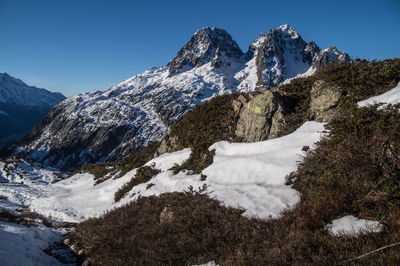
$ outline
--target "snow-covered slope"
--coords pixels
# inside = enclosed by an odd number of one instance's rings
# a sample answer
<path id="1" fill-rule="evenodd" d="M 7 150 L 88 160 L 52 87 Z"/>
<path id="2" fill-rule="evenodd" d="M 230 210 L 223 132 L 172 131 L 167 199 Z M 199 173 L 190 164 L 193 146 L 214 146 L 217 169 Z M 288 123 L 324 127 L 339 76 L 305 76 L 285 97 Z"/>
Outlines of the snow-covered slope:
<path id="1" fill-rule="evenodd" d="M 376 104 L 385 104 L 379 108 L 383 108 L 387 105 L 390 104 L 394 105 L 396 104 L 400 104 L 400 82 L 399 82 L 396 87 L 380 95 L 372 97 L 362 101 L 358 102 L 358 106 L 361 107 Z"/>
<path id="2" fill-rule="evenodd" d="M 16 140 L 29 130 L 47 114 L 54 105 L 55 105 L 66 98 L 61 94 L 48 91 L 44 89 L 29 86 L 19 79 L 13 77 L 6 73 L 0 73 L 0 149 L 7 141 Z"/>
<path id="3" fill-rule="evenodd" d="M 297 192 L 289 186 L 285 185 L 285 176 L 296 169 L 298 161 L 302 158 L 302 147 L 306 145 L 311 146 L 323 135 L 324 126 L 320 123 L 314 122 L 308 122 L 291 134 L 283 137 L 256 143 L 236 143 L 218 142 L 209 148 L 217 150 L 212 164 L 202 172 L 207 176 L 206 180 L 201 180 L 201 175 L 192 175 L 184 171 L 174 175 L 170 168 L 176 164 L 181 165 L 190 155 L 190 149 L 185 149 L 177 152 L 164 154 L 148 162 L 147 165 L 152 165 L 162 171 L 148 182 L 135 186 L 119 203 L 114 203 L 114 193 L 132 178 L 136 172 L 135 168 L 119 179 L 111 178 L 95 186 L 92 174 L 77 174 L 65 180 L 52 184 L 41 183 L 21 184 L 0 183 L 0 194 L 6 195 L 11 201 L 28 206 L 33 210 L 60 220 L 76 222 L 101 214 L 105 211 L 129 202 L 141 196 L 158 195 L 162 193 L 187 190 L 191 186 L 196 189 L 208 185 L 206 192 L 211 197 L 220 201 L 225 205 L 245 209 L 244 215 L 249 217 L 256 216 L 262 218 L 276 217 L 283 210 L 296 204 L 298 200 Z"/>
<path id="4" fill-rule="evenodd" d="M 50 92 L 50 91 L 25 84 L 22 80 L 15 78 L 6 73 L 0 73 L 0 103 L 5 104 L 21 106 L 30 107 L 38 107 L 53 106 L 65 98 L 61 93 L 55 92 Z"/>
<path id="5" fill-rule="evenodd" d="M 130 153 L 139 150 L 148 143 L 160 140 L 168 131 L 169 126 L 182 118 L 187 111 L 215 96 L 241 91 L 252 91 L 257 88 L 268 89 L 298 75 L 313 72 L 313 61 L 322 51 L 312 42 L 307 44 L 294 29 L 287 25 L 283 25 L 275 29 L 272 29 L 267 36 L 263 35 L 250 45 L 249 50 L 245 55 L 228 33 L 222 29 L 206 27 L 196 32 L 170 63 L 165 66 L 151 69 L 141 74 L 136 75 L 103 92 L 95 91 L 68 98 L 53 109 L 43 122 L 34 129 L 14 151 L 49 165 L 67 170 L 73 170 L 85 163 L 118 160 Z M 328 61 L 337 58 L 329 56 Z"/>
<path id="6" fill-rule="evenodd" d="M 43 251 L 49 247 L 49 245 L 62 240 L 61 234 L 55 230 L 44 226 L 30 227 L 22 225 L 0 221 L 0 265 L 65 265 L 56 260 L 55 258 L 48 255 Z"/>

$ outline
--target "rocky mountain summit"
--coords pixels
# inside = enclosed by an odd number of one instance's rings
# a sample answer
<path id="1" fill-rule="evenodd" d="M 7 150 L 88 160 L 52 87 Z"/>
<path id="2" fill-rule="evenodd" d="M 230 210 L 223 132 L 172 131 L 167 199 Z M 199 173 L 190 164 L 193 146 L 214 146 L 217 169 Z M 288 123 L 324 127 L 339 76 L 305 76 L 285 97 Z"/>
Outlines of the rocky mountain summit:
<path id="1" fill-rule="evenodd" d="M 130 153 L 137 151 L 151 142 L 160 140 L 168 132 L 171 125 L 178 121 L 190 110 L 215 96 L 229 94 L 240 91 L 249 92 L 256 90 L 268 90 L 293 78 L 310 75 L 327 64 L 337 59 L 344 61 L 350 60 L 348 55 L 333 48 L 322 50 L 313 42 L 306 43 L 293 28 L 285 24 L 270 31 L 267 35 L 263 34 L 252 43 L 246 53 L 242 52 L 237 44 L 225 30 L 207 27 L 197 31 L 178 53 L 176 57 L 165 66 L 157 67 L 136 75 L 105 91 L 94 91 L 68 98 L 53 108 L 46 118 L 31 131 L 20 144 L 10 148 L 9 153 L 16 153 L 63 170 L 74 170 L 86 163 L 118 160 Z"/>
<path id="2" fill-rule="evenodd" d="M 0 147 L 2 147 L 6 142 L 16 140 L 24 134 L 43 118 L 50 110 L 56 104 L 65 99 L 65 97 L 60 93 L 50 92 L 50 91 L 32 86 L 29 86 L 19 79 L 13 77 L 6 73 L 0 73 Z"/>
<path id="3" fill-rule="evenodd" d="M 175 75 L 193 68 L 194 67 L 199 67 L 210 62 L 213 67 L 219 68 L 224 65 L 229 67 L 230 61 L 224 61 L 228 58 L 234 58 L 239 59 L 243 54 L 243 53 L 237 44 L 227 32 L 222 29 L 206 27 L 196 32 L 192 37 L 189 42 L 185 44 L 183 48 L 179 51 L 177 55 L 171 62 L 169 68 L 170 75 Z"/>

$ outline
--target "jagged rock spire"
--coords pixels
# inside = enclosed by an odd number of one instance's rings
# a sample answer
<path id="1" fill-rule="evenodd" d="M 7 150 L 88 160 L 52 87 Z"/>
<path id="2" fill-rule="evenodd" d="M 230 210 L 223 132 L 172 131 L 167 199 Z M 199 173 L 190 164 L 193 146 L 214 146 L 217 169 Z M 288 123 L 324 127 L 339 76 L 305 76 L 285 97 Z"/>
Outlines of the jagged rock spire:
<path id="1" fill-rule="evenodd" d="M 197 31 L 178 53 L 176 57 L 170 62 L 169 71 L 170 75 L 174 75 L 194 67 L 198 67 L 210 62 L 217 56 L 219 57 L 224 56 L 235 58 L 239 58 L 243 53 L 237 44 L 225 30 L 214 27 L 212 28 L 206 27 Z"/>

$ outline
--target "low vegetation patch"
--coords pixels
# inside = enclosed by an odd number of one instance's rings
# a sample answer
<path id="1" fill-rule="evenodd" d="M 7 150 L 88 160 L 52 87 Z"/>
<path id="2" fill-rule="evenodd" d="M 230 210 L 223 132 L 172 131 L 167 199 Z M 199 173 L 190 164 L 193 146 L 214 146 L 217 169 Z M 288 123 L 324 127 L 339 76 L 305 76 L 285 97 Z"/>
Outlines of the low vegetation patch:
<path id="1" fill-rule="evenodd" d="M 154 156 L 160 144 L 159 142 L 154 142 L 156 143 L 151 143 L 144 147 L 141 152 L 136 153 L 129 155 L 121 160 L 118 164 L 118 168 L 122 171 L 119 175 L 121 177 L 131 170 L 142 166 L 149 161 L 154 158 Z"/>
<path id="2" fill-rule="evenodd" d="M 94 175 L 94 179 L 96 185 L 105 181 L 111 178 L 117 178 L 121 177 L 131 170 L 142 166 L 153 158 L 160 144 L 159 142 L 155 143 L 151 143 L 147 146 L 143 148 L 140 152 L 131 154 L 125 157 L 119 162 L 112 162 L 91 164 L 87 164 L 81 167 L 79 170 L 72 174 L 88 172 Z"/>
<path id="3" fill-rule="evenodd" d="M 173 169 L 176 173 L 183 169 L 189 170 L 192 173 L 200 174 L 203 169 L 212 164 L 214 152 L 207 149 L 214 143 L 222 140 L 235 141 L 237 137 L 235 133 L 237 122 L 239 118 L 239 111 L 234 109 L 233 102 L 240 96 L 248 99 L 249 95 L 242 93 L 220 96 L 213 98 L 202 105 L 197 107 L 193 110 L 189 111 L 181 121 L 172 126 L 171 131 L 167 139 L 173 137 L 178 140 L 175 145 L 176 149 L 191 148 L 192 152 L 190 158 L 180 166 Z"/>
<path id="4" fill-rule="evenodd" d="M 80 173 L 88 172 L 94 175 L 95 184 L 98 184 L 106 180 L 114 175 L 118 170 L 116 167 L 115 163 L 107 163 L 87 164 L 82 166 L 80 170 L 77 171 Z"/>
<path id="5" fill-rule="evenodd" d="M 135 175 L 129 182 L 125 184 L 115 193 L 114 198 L 115 202 L 117 202 L 121 199 L 135 186 L 145 183 L 149 181 L 156 175 L 161 172 L 161 171 L 151 166 L 143 166 L 139 168 L 138 168 L 136 173 Z M 149 186 L 147 189 L 150 188 Z"/>
<path id="6" fill-rule="evenodd" d="M 35 212 L 28 211 L 24 211 L 20 213 L 12 212 L 1 208 L 0 213 L 0 220 L 3 221 L 15 223 L 30 227 L 35 225 L 39 223 L 44 225 L 48 227 L 52 227 L 52 223 L 44 216 Z"/>
<path id="7" fill-rule="evenodd" d="M 392 245 L 400 242 L 400 144 L 400 116 L 396 108 L 390 107 L 385 111 L 377 111 L 375 106 L 368 108 L 352 108 L 328 124 L 329 136 L 319 142 L 314 150 L 304 148 L 307 154 L 299 169 L 288 177 L 288 184 L 292 184 L 301 194 L 301 200 L 295 208 L 284 212 L 280 218 L 266 221 L 241 217 L 242 211 L 222 206 L 217 202 L 198 192 L 172 193 L 138 199 L 128 205 L 109 212 L 102 217 L 90 219 L 78 225 L 74 236 L 94 265 L 136 265 L 140 264 L 153 265 L 165 264 L 182 265 L 206 263 L 213 260 L 222 265 L 305 265 L 314 264 L 318 265 L 351 264 L 396 265 L 400 260 L 399 245 Z M 330 235 L 324 227 L 333 220 L 346 215 L 354 215 L 360 218 L 378 221 L 384 225 L 384 231 L 355 237 L 339 237 Z M 168 218 L 160 220 L 161 213 Z M 371 252 L 383 247 L 379 252 Z M 369 255 L 358 258 L 362 254 Z"/>
<path id="8" fill-rule="evenodd" d="M 345 62 L 335 61 L 319 71 L 315 75 L 305 78 L 300 78 L 292 80 L 290 84 L 281 85 L 276 91 L 290 98 L 292 103 L 295 105 L 292 113 L 285 115 L 286 127 L 282 129 L 279 135 L 282 136 L 294 131 L 310 118 L 310 112 L 311 92 L 312 86 L 316 80 L 322 80 L 336 87 L 342 88 L 344 91 L 339 103 L 339 111 L 344 111 L 357 102 L 373 96 L 381 94 L 395 87 L 400 80 L 400 59 L 391 59 L 380 61 L 369 61 L 356 59 L 355 62 Z"/>

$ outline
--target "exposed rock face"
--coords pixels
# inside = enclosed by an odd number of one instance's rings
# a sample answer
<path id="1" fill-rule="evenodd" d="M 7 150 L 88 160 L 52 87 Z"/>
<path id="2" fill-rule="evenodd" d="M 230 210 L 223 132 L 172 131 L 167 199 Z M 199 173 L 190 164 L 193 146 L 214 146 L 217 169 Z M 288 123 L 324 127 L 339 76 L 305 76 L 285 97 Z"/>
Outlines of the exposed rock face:
<path id="1" fill-rule="evenodd" d="M 178 137 L 176 136 L 172 136 L 168 138 L 164 138 L 161 143 L 154 156 L 155 157 L 156 157 L 162 154 L 175 151 L 177 150 L 178 141 Z"/>
<path id="2" fill-rule="evenodd" d="M 319 70 L 323 68 L 333 61 L 338 60 L 345 62 L 350 62 L 351 60 L 349 56 L 345 53 L 338 50 L 333 46 L 330 47 L 330 48 L 319 51 L 317 55 L 314 57 L 313 61 L 312 66 L 315 70 Z"/>
<path id="3" fill-rule="evenodd" d="M 343 93 L 343 89 L 329 84 L 322 80 L 317 80 L 313 85 L 311 92 L 310 114 L 310 119 L 315 120 L 319 122 L 328 122 L 334 117 L 337 112 L 335 108 L 338 104 L 339 100 Z"/>
<path id="4" fill-rule="evenodd" d="M 293 78 L 307 76 L 324 67 L 329 63 L 336 60 L 346 61 L 350 61 L 350 57 L 346 54 L 339 51 L 334 47 L 322 51 L 314 41 L 305 42 L 299 34 L 292 28 L 289 25 L 285 24 L 277 28 L 271 29 L 267 36 L 263 33 L 251 44 L 246 55 L 248 67 L 237 73 L 236 76 L 241 82 L 239 88 L 246 91 L 252 88 L 270 88 L 275 87 L 284 82 Z"/>
<path id="5" fill-rule="evenodd" d="M 259 141 L 276 137 L 281 127 L 285 125 L 284 114 L 290 111 L 290 106 L 289 102 L 285 102 L 285 97 L 273 91 L 266 91 L 256 96 L 247 103 L 246 103 L 241 112 L 235 133 L 237 136 L 247 142 L 252 142 Z"/>
<path id="6" fill-rule="evenodd" d="M 229 65 L 229 61 L 224 62 L 224 58 L 237 58 L 241 57 L 243 53 L 237 44 L 226 31 L 222 29 L 205 27 L 194 34 L 189 42 L 179 51 L 177 55 L 172 61 L 169 68 L 169 74 L 174 75 L 184 71 L 186 71 L 194 67 L 198 67 L 212 61 L 211 66 L 219 68 L 225 63 Z"/>
<path id="7" fill-rule="evenodd" d="M 295 77 L 299 74 L 305 73 L 311 67 L 313 58 L 321 50 L 314 42 L 306 43 L 296 31 L 286 24 L 272 30 L 266 35 L 262 33 L 250 46 L 246 56 L 250 61 L 249 65 L 253 67 L 253 71 L 239 73 L 237 77 L 248 81 L 241 84 L 244 88 L 248 86 L 255 86 L 251 82 L 255 78 L 252 76 L 256 75 L 256 87 L 266 87 L 270 88 L 278 85 L 286 79 Z"/>
<path id="8" fill-rule="evenodd" d="M 258 89 L 267 90 L 295 76 L 312 74 L 313 68 L 311 64 L 320 50 L 314 42 L 306 43 L 297 32 L 286 24 L 270 31 L 267 35 L 263 34 L 251 44 L 248 52 L 244 55 L 236 43 L 226 31 L 216 28 L 204 28 L 196 32 L 190 40 L 170 63 L 165 66 L 154 68 L 132 77 L 103 92 L 95 91 L 68 98 L 53 108 L 46 118 L 33 129 L 21 143 L 10 148 L 9 153 L 28 157 L 36 161 L 67 171 L 75 170 L 84 164 L 108 161 L 118 161 L 130 153 L 139 151 L 150 142 L 159 141 L 169 132 L 169 127 L 180 119 L 191 109 L 218 95 L 230 94 L 239 91 L 249 92 Z M 280 114 L 278 95 L 274 98 L 273 104 L 269 107 L 274 114 L 264 119 L 273 122 L 269 127 L 265 126 L 265 133 L 250 138 L 248 140 L 274 136 L 279 126 Z M 239 113 L 244 107 L 244 102 L 236 101 L 234 108 Z M 333 58 L 322 56 L 320 60 L 322 66 Z M 167 145 L 161 145 L 160 152 L 171 151 L 172 148 Z"/>

